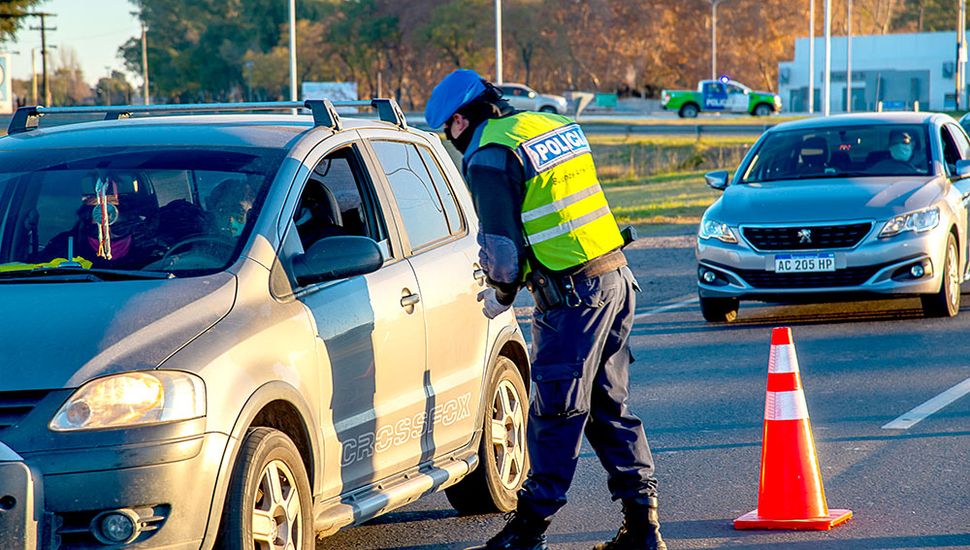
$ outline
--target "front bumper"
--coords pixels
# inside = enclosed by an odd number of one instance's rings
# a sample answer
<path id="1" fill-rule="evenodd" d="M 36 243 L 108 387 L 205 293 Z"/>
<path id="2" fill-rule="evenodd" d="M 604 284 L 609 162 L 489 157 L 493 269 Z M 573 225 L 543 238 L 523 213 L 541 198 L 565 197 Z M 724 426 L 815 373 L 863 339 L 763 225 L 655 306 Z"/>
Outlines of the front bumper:
<path id="1" fill-rule="evenodd" d="M 99 541 L 95 527 L 96 519 L 107 512 L 122 511 L 134 518 L 140 532 L 126 548 L 199 548 L 206 531 L 216 478 L 222 462 L 228 438 L 223 433 L 200 434 L 157 442 L 100 447 L 24 452 L 4 463 L 0 456 L 0 501 L 8 494 L 24 505 L 0 513 L 0 548 L 29 549 L 39 548 L 57 550 L 106 548 L 117 547 Z"/>
<path id="2" fill-rule="evenodd" d="M 825 301 L 877 296 L 908 296 L 936 293 L 940 287 L 947 235 L 947 227 L 942 226 L 921 234 L 908 233 L 885 239 L 877 238 L 875 229 L 854 248 L 786 251 L 757 251 L 742 237 L 737 244 L 728 244 L 712 239 L 699 239 L 696 249 L 698 294 L 703 298 L 732 298 L 769 301 Z M 776 254 L 834 253 L 836 271 L 831 274 L 782 275 L 774 273 Z M 925 274 L 918 278 L 905 275 L 909 268 L 916 263 L 923 266 Z M 714 271 L 718 277 L 713 283 L 707 283 L 701 277 L 705 270 Z"/>
<path id="3" fill-rule="evenodd" d="M 43 502 L 42 490 L 39 478 L 24 462 L 22 458 L 2 443 L 0 443 L 0 548 L 7 550 L 32 550 L 37 547 L 42 523 L 43 511 L 41 503 Z"/>

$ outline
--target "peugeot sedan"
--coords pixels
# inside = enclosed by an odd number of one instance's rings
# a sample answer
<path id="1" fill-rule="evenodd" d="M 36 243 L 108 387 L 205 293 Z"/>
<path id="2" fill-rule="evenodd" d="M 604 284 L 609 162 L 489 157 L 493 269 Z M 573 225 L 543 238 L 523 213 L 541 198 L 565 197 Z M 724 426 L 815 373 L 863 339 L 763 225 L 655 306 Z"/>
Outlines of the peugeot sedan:
<path id="1" fill-rule="evenodd" d="M 960 311 L 960 284 L 967 278 L 967 204 L 970 192 L 970 139 L 953 118 L 942 114 L 918 113 L 842 115 L 780 124 L 765 133 L 750 150 L 732 177 L 725 170 L 704 176 L 711 187 L 724 193 L 705 213 L 699 227 L 696 250 L 698 295 L 704 319 L 711 322 L 730 322 L 736 318 L 740 300 L 784 302 L 823 302 L 882 297 L 919 297 L 926 316 L 953 317 Z"/>

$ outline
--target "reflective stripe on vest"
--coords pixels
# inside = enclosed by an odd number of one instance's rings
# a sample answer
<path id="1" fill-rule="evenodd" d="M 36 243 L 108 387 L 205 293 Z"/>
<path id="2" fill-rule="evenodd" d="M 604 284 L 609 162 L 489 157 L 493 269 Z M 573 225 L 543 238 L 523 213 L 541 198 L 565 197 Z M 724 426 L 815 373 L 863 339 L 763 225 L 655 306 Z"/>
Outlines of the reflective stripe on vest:
<path id="1" fill-rule="evenodd" d="M 500 145 L 511 149 L 522 162 L 525 175 L 525 193 L 521 215 L 526 242 L 530 245 L 533 255 L 546 268 L 557 271 L 575 267 L 622 246 L 623 240 L 597 178 L 588 142 L 579 125 L 567 117 L 544 113 L 522 112 L 506 117 L 489 120 L 482 128 L 466 153 L 466 162 L 481 146 Z"/>

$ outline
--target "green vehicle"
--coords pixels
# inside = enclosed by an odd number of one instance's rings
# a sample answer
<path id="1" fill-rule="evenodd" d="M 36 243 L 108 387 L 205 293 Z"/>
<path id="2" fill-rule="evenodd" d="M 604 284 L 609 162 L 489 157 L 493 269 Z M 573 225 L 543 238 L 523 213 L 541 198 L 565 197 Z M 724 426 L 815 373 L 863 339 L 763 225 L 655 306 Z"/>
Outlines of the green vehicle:
<path id="1" fill-rule="evenodd" d="M 663 90 L 661 96 L 661 106 L 666 110 L 677 111 L 680 118 L 694 118 L 702 111 L 741 113 L 748 113 L 754 116 L 767 116 L 781 110 L 781 99 L 779 95 L 769 92 L 753 91 L 745 85 L 725 78 L 718 80 L 708 80 L 700 81 L 696 91 L 682 90 Z"/>

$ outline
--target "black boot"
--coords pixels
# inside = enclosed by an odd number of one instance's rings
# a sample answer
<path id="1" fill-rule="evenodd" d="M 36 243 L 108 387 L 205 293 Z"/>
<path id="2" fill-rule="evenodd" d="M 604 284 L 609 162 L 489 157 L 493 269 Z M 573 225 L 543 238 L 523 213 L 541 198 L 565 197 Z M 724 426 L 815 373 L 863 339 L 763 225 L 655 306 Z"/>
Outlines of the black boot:
<path id="1" fill-rule="evenodd" d="M 519 510 L 506 515 L 507 523 L 501 531 L 487 541 L 485 545 L 473 547 L 467 550 L 549 550 L 544 533 L 551 522 L 551 520 L 532 515 L 527 512 Z"/>
<path id="2" fill-rule="evenodd" d="M 649 497 L 643 501 L 624 501 L 623 509 L 624 521 L 616 535 L 612 540 L 595 546 L 593 550 L 666 550 L 667 548 L 661 536 L 658 512 L 658 502 L 656 497 Z"/>

